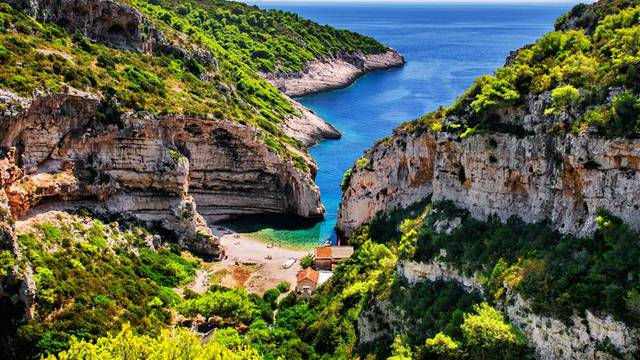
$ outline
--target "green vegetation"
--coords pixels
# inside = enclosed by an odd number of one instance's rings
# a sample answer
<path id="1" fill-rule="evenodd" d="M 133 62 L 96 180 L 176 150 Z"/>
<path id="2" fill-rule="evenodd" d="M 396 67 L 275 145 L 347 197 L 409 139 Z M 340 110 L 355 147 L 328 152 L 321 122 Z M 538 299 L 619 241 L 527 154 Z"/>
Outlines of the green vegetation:
<path id="1" fill-rule="evenodd" d="M 559 87 L 553 90 L 551 94 L 552 102 L 553 107 L 545 110 L 545 115 L 551 115 L 559 111 L 567 112 L 577 103 L 580 98 L 580 93 L 577 89 L 570 85 L 568 85 L 563 87 Z"/>
<path id="2" fill-rule="evenodd" d="M 640 74 L 637 70 L 640 61 L 637 38 L 640 34 L 640 3 L 636 1 L 612 0 L 602 0 L 593 5 L 579 5 L 563 18 L 559 19 L 558 30 L 547 34 L 532 45 L 519 50 L 506 66 L 497 70 L 494 75 L 480 77 L 451 107 L 438 110 L 401 126 L 410 131 L 426 131 L 437 132 L 442 130 L 469 135 L 466 129 L 484 129 L 501 132 L 517 131 L 518 124 L 505 124 L 503 120 L 524 109 L 528 98 L 540 95 L 541 99 L 550 95 L 551 103 L 546 102 L 547 108 L 544 113 L 549 123 L 550 130 L 559 129 L 576 134 L 592 129 L 606 137 L 639 137 L 640 130 Z M 569 27 L 569 18 L 578 19 Z"/>
<path id="3" fill-rule="evenodd" d="M 394 356 L 388 359 L 394 359 L 398 349 L 403 349 L 404 354 L 399 358 L 404 359 L 467 359 L 524 359 L 533 358 L 531 353 L 526 346 L 526 340 L 517 328 L 505 322 L 504 316 L 497 310 L 486 303 L 481 303 L 473 306 L 473 312 L 466 313 L 458 312 L 455 320 L 460 323 L 456 330 L 462 335 L 456 338 L 440 332 L 433 337 L 426 340 L 423 345 L 417 347 L 414 355 L 412 355 L 411 348 L 407 346 L 402 347 L 397 344 L 398 337 L 392 346 Z"/>
<path id="4" fill-rule="evenodd" d="M 181 313 L 187 316 L 195 316 L 199 314 L 207 317 L 218 316 L 236 323 L 242 322 L 249 325 L 256 317 L 261 316 L 260 305 L 253 302 L 262 302 L 257 298 L 253 298 L 243 289 L 227 289 L 219 287 L 212 287 L 208 292 L 201 296 L 182 302 L 178 308 Z M 271 314 L 266 319 L 271 320 Z"/>
<path id="5" fill-rule="evenodd" d="M 481 295 L 476 292 L 469 293 L 455 283 L 435 282 L 424 282 L 409 286 L 404 280 L 398 279 L 394 284 L 390 300 L 393 305 L 405 311 L 403 329 L 406 336 L 406 343 L 413 347 L 423 344 L 429 338 L 435 336 L 438 332 L 442 332 L 451 337 L 461 339 L 462 334 L 460 330 L 464 313 L 468 313 L 473 309 L 473 305 L 481 302 Z"/>
<path id="6" fill-rule="evenodd" d="M 505 223 L 491 217 L 487 222 L 471 219 L 465 211 L 458 210 L 445 202 L 435 206 L 418 232 L 414 259 L 427 261 L 439 256 L 441 249 L 446 250 L 446 257 L 441 259 L 470 275 L 477 272 L 480 280 L 494 300 L 505 300 L 505 283 L 511 291 L 516 291 L 531 303 L 533 312 L 552 316 L 567 321 L 575 313 L 582 314 L 585 310 L 613 315 L 617 319 L 635 326 L 640 320 L 637 306 L 638 282 L 640 278 L 640 250 L 637 246 L 639 235 L 618 219 L 601 210 L 598 216 L 598 230 L 592 238 L 579 238 L 560 234 L 543 223 L 528 224 L 514 217 Z M 462 224 L 449 235 L 436 233 L 432 226 L 438 220 L 462 217 Z"/>
<path id="7" fill-rule="evenodd" d="M 367 167 L 369 165 L 370 161 L 369 159 L 365 157 L 360 157 L 362 158 L 357 159 L 355 163 L 355 166 L 358 171 L 360 171 Z"/>
<path id="8" fill-rule="evenodd" d="M 308 61 L 324 57 L 332 57 L 343 51 L 348 52 L 361 51 L 366 54 L 385 52 L 387 48 L 375 40 L 346 30 L 339 30 L 307 20 L 293 13 L 276 10 L 263 11 L 256 7 L 237 2 L 219 0 L 211 1 L 194 0 L 190 1 L 161 0 L 153 1 L 132 1 L 131 2 L 172 28 L 183 33 L 190 34 L 199 32 L 214 39 L 218 44 L 256 70 L 264 72 L 288 72 L 302 70 L 303 65 Z"/>
<path id="9" fill-rule="evenodd" d="M 33 276 L 37 286 L 35 318 L 19 327 L 17 333 L 18 352 L 24 356 L 39 354 L 55 354 L 67 348 L 72 337 L 90 340 L 119 329 L 126 322 L 146 334 L 154 335 L 170 321 L 172 315 L 165 308 L 178 302 L 179 298 L 171 288 L 188 281 L 192 278 L 196 264 L 163 247 L 157 251 L 142 247 L 136 253 L 133 249 L 143 244 L 142 238 L 144 231 L 135 228 L 127 230 L 78 217 L 60 217 L 53 223 L 36 223 L 32 231 L 19 234 L 18 242 L 25 261 L 33 270 Z"/>
<path id="10" fill-rule="evenodd" d="M 341 181 L 340 188 L 344 191 L 348 188 L 351 178 L 353 170 L 354 169 L 350 168 L 346 170 Z"/>
<path id="11" fill-rule="evenodd" d="M 161 331 L 159 336 L 155 337 L 135 334 L 129 325 L 125 324 L 121 332 L 114 336 L 104 337 L 95 342 L 82 341 L 74 338 L 71 342 L 70 348 L 56 356 L 49 356 L 47 360 L 70 360 L 75 359 L 98 360 L 143 359 L 177 359 L 200 360 L 223 359 L 237 360 L 256 359 L 262 358 L 255 351 L 242 346 L 228 346 L 214 340 L 204 344 L 200 344 L 200 337 L 184 329 L 179 329 L 171 332 L 166 330 Z"/>
<path id="12" fill-rule="evenodd" d="M 468 347 L 470 356 L 472 358 L 484 359 L 489 358 L 521 358 L 523 350 L 526 340 L 513 325 L 505 323 L 503 314 L 490 306 L 486 302 L 481 304 L 474 306 L 474 313 L 464 315 L 464 320 L 460 328 L 462 331 L 466 347 Z"/>
<path id="13" fill-rule="evenodd" d="M 291 284 L 287 281 L 283 281 L 279 283 L 278 284 L 276 287 L 280 293 L 285 293 L 289 291 L 291 287 Z"/>
<path id="14" fill-rule="evenodd" d="M 300 259 L 300 266 L 304 269 L 308 268 L 312 266 L 314 261 L 314 257 L 310 254 L 307 254 Z"/>

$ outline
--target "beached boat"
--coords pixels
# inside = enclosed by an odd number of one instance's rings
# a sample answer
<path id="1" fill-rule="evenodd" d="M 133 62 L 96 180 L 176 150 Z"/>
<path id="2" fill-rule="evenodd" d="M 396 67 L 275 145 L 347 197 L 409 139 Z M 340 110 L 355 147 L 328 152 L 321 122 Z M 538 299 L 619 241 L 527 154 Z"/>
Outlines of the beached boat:
<path id="1" fill-rule="evenodd" d="M 287 269 L 291 267 L 295 264 L 296 260 L 296 258 L 291 257 L 284 263 L 283 263 L 282 267 L 285 269 Z"/>

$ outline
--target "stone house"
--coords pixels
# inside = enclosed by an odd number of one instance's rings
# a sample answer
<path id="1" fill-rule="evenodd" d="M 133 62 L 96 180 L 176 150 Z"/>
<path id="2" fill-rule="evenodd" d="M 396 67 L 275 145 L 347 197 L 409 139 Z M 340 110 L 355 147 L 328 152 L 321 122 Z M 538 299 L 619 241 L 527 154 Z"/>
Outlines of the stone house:
<path id="1" fill-rule="evenodd" d="M 305 299 L 310 297 L 313 292 L 318 287 L 319 272 L 311 268 L 305 268 L 307 269 L 300 270 L 297 275 L 296 293 L 300 296 Z"/>

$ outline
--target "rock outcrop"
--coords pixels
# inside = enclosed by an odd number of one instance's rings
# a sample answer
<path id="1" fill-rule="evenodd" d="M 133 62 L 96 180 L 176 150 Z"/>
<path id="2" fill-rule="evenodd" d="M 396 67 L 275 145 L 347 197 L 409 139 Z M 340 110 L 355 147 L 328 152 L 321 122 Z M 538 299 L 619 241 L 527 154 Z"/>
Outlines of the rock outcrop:
<path id="1" fill-rule="evenodd" d="M 8 0 L 10 4 L 18 5 L 38 21 L 54 23 L 63 28 L 69 33 L 76 33 L 81 34 L 92 41 L 102 43 L 112 47 L 158 55 L 173 54 L 183 58 L 192 58 L 206 66 L 217 66 L 216 60 L 211 52 L 195 47 L 186 49 L 182 45 L 168 39 L 165 34 L 135 8 L 126 3 L 114 0 Z"/>
<path id="2" fill-rule="evenodd" d="M 545 359 L 566 359 L 607 358 L 607 354 L 598 349 L 598 345 L 610 344 L 621 354 L 632 354 L 637 350 L 640 343 L 640 333 L 637 329 L 633 329 L 609 316 L 599 316 L 587 310 L 584 317 L 576 315 L 572 316 L 570 325 L 554 318 L 536 314 L 530 310 L 529 304 L 518 294 L 506 289 L 507 299 L 499 305 L 509 320 L 522 330 L 537 353 L 538 357 Z M 455 282 L 459 284 L 468 291 L 481 290 L 482 288 L 476 277 L 468 277 L 453 269 L 443 261 L 433 260 L 429 263 L 424 263 L 408 261 L 399 261 L 397 265 L 398 275 L 406 279 L 410 285 L 425 281 L 432 281 L 441 280 Z"/>
<path id="3" fill-rule="evenodd" d="M 337 139 L 341 138 L 341 133 L 334 127 L 296 101 L 289 98 L 289 100 L 293 106 L 295 113 L 285 119 L 282 129 L 287 135 L 299 141 L 303 146 L 308 147 L 312 146 L 325 139 Z"/>
<path id="4" fill-rule="evenodd" d="M 131 215 L 137 219 L 172 231 L 185 247 L 215 256 L 219 255 L 218 240 L 212 234 L 206 223 L 240 215 L 270 213 L 290 213 L 308 218 L 321 217 L 324 210 L 320 202 L 319 192 L 310 174 L 297 170 L 292 163 L 281 158 L 260 140 L 260 133 L 252 128 L 232 122 L 168 116 L 154 116 L 145 112 L 127 113 L 118 121 L 103 120 L 99 115 L 100 99 L 85 95 L 46 95 L 27 102 L 13 101 L 24 106 L 21 110 L 14 106 L 3 116 L 0 128 L 0 141 L 3 146 L 17 148 L 16 161 L 27 176 L 7 189 L 16 217 L 27 214 L 30 206 L 45 198 L 55 201 L 92 201 L 110 213 Z"/>
<path id="5" fill-rule="evenodd" d="M 27 0 L 10 0 L 9 3 L 20 5 L 32 16 L 38 20 L 58 24 L 70 33 L 79 33 L 94 41 L 103 43 L 116 47 L 133 50 L 154 53 L 167 50 L 169 45 L 163 34 L 144 18 L 138 10 L 126 4 L 111 0 L 57 0 L 49 1 Z"/>
<path id="6" fill-rule="evenodd" d="M 0 347 L 4 349 L 11 349 L 12 335 L 19 324 L 33 318 L 35 310 L 35 302 L 36 288 L 31 266 L 20 264 L 19 260 L 21 256 L 16 240 L 11 208 L 9 204 L 9 200 L 4 189 L 22 177 L 22 171 L 14 164 L 14 152 L 0 151 L 0 256 L 2 260 L 0 271 L 0 320 Z M 3 354 L 10 357 L 14 354 Z"/>
<path id="7" fill-rule="evenodd" d="M 464 139 L 445 133 L 434 134 L 397 130 L 394 136 L 378 144 L 366 154 L 368 165 L 360 170 L 354 168 L 342 198 L 337 228 L 340 234 L 347 236 L 357 227 L 370 221 L 376 214 L 412 204 L 431 196 L 432 201 L 451 200 L 457 207 L 469 210 L 472 216 L 483 220 L 494 213 L 504 221 L 515 215 L 529 222 L 547 220 L 561 232 L 585 236 L 596 230 L 596 213 L 599 207 L 605 209 L 635 228 L 640 228 L 640 219 L 637 215 L 640 202 L 640 140 L 595 138 L 585 135 L 578 136 L 530 135 L 519 137 L 511 134 L 497 133 L 471 136 Z"/>
<path id="8" fill-rule="evenodd" d="M 405 63 L 404 59 L 396 50 L 390 50 L 384 53 L 365 55 L 359 52 L 351 53 L 339 53 L 336 57 L 308 62 L 302 71 L 293 73 L 262 74 L 271 84 L 287 95 L 295 97 L 343 88 L 350 85 L 361 76 L 371 71 L 401 66 Z"/>

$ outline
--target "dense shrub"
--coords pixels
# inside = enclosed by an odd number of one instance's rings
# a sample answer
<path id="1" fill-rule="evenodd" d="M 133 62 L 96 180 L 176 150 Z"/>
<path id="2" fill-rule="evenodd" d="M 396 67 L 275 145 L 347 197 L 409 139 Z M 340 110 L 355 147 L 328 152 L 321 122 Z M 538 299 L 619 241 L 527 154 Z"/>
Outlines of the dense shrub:
<path id="1" fill-rule="evenodd" d="M 181 313 L 188 316 L 195 316 L 199 314 L 206 317 L 217 316 L 236 322 L 243 322 L 249 325 L 259 314 L 259 308 L 250 299 L 248 294 L 245 289 L 234 289 L 214 288 L 203 295 L 196 298 L 187 300 L 180 304 L 178 308 Z"/>
<path id="2" fill-rule="evenodd" d="M 630 324 L 636 324 L 640 321 L 632 305 L 627 306 L 637 290 L 637 281 L 640 277 L 640 250 L 637 246 L 639 236 L 626 225 L 605 211 L 600 211 L 598 217 L 599 229 L 592 238 L 579 238 L 560 234 L 544 223 L 528 224 L 519 219 L 513 218 L 504 223 L 494 217 L 486 221 L 473 220 L 463 211 L 457 210 L 447 203 L 436 206 L 437 211 L 429 215 L 425 221 L 425 225 L 418 233 L 415 259 L 427 261 L 439 255 L 441 249 L 446 250 L 446 262 L 470 274 L 479 272 L 486 286 L 497 300 L 504 295 L 503 283 L 507 283 L 531 302 L 534 311 L 566 320 L 576 312 L 580 313 L 586 310 L 607 313 Z M 464 219 L 462 225 L 449 235 L 434 232 L 432 226 L 437 220 L 455 217 Z"/>
<path id="3" fill-rule="evenodd" d="M 131 248 L 144 242 L 139 238 L 140 230 L 120 230 L 116 227 L 104 224 L 97 220 L 88 222 L 83 218 L 62 216 L 54 223 L 47 222 L 37 223 L 33 232 L 19 234 L 18 243 L 28 263 L 34 271 L 34 278 L 37 287 L 36 300 L 36 317 L 17 329 L 17 344 L 20 355 L 54 354 L 67 348 L 72 337 L 83 339 L 95 339 L 119 328 L 126 322 L 148 334 L 154 334 L 171 320 L 171 314 L 165 309 L 181 300 L 170 287 L 191 279 L 195 264 L 163 249 L 156 252 L 146 248 L 139 249 L 137 254 Z"/>
<path id="4" fill-rule="evenodd" d="M 159 336 L 155 337 L 134 334 L 133 329 L 126 323 L 118 334 L 101 338 L 94 342 L 83 341 L 73 338 L 69 349 L 55 356 L 51 356 L 46 359 L 53 360 L 58 359 L 62 360 L 83 359 L 91 360 L 106 359 L 155 359 L 164 358 L 202 360 L 219 359 L 241 360 L 254 359 L 261 359 L 257 352 L 239 344 L 231 345 L 222 344 L 217 341 L 209 341 L 201 344 L 200 337 L 184 329 L 180 329 L 173 331 L 162 331 Z"/>

